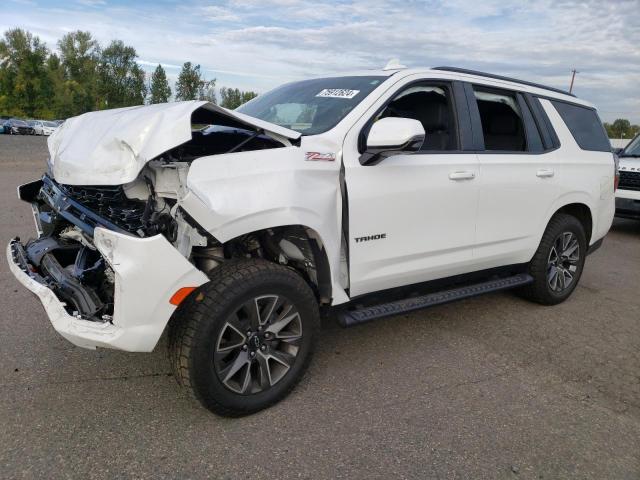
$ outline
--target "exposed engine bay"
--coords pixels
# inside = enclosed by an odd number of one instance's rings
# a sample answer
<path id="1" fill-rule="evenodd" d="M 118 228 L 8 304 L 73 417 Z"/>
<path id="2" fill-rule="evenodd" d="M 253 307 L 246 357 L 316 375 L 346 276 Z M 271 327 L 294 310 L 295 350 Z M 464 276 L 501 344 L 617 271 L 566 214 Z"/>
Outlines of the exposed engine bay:
<path id="1" fill-rule="evenodd" d="M 40 180 L 20 187 L 20 197 L 32 204 L 39 237 L 23 245 L 18 242 L 14 243 L 14 258 L 32 278 L 52 289 L 65 306 L 69 314 L 85 320 L 108 322 L 113 319 L 115 276 L 112 268 L 93 243 L 94 228 L 100 227 L 141 238 L 162 235 L 199 270 L 206 274 L 223 262 L 233 258 L 259 257 L 289 265 L 299 271 L 313 284 L 318 285 L 318 276 L 314 259 L 322 244 L 312 239 L 302 227 L 279 227 L 245 235 L 222 244 L 199 226 L 181 207 L 180 199 L 187 193 L 187 175 L 192 160 L 210 155 L 282 147 L 286 145 L 257 130 L 253 131 L 235 126 L 204 126 L 194 128 L 192 140 L 166 152 L 147 163 L 133 182 L 113 186 L 67 185 L 56 182 L 48 173 Z"/>

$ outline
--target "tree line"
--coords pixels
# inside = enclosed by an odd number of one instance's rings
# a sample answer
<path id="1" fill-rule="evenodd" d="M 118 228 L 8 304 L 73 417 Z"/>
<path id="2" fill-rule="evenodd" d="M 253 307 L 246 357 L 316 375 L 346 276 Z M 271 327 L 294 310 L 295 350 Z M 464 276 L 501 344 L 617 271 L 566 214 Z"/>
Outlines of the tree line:
<path id="1" fill-rule="evenodd" d="M 17 28 L 6 31 L 0 40 L 0 115 L 46 119 L 63 119 L 89 111 L 179 100 L 206 100 L 217 104 L 216 79 L 206 80 L 199 66 L 185 61 L 180 72 L 173 93 L 163 67 L 159 64 L 151 75 L 147 75 L 137 62 L 138 56 L 134 47 L 126 45 L 120 40 L 114 40 L 104 47 L 88 31 L 76 31 L 65 34 L 57 43 L 57 52 L 53 52 L 36 36 L 27 31 Z M 242 91 L 236 88 L 221 87 L 219 91 L 221 106 L 233 109 L 258 95 L 252 91 Z"/>
<path id="2" fill-rule="evenodd" d="M 613 123 L 609 123 L 605 122 L 604 126 L 608 134 L 609 138 L 624 138 L 631 139 L 636 135 L 640 133 L 640 125 L 634 124 L 632 125 L 629 120 L 625 119 L 616 119 Z"/>
<path id="3" fill-rule="evenodd" d="M 126 45 L 121 40 L 113 40 L 104 48 L 88 31 L 76 31 L 65 34 L 57 43 L 58 52 L 51 52 L 41 40 L 27 31 L 17 28 L 6 31 L 0 41 L 0 115 L 46 119 L 62 119 L 81 114 L 88 111 L 178 100 L 206 100 L 217 104 L 216 79 L 206 80 L 199 66 L 185 61 L 180 72 L 173 93 L 163 67 L 159 64 L 151 75 L 147 75 L 137 62 L 138 56 L 134 47 Z M 221 87 L 218 92 L 221 106 L 233 109 L 255 97 L 256 93 L 235 88 Z M 610 138 L 631 138 L 640 132 L 640 127 L 626 119 L 617 119 L 612 123 L 603 123 Z"/>

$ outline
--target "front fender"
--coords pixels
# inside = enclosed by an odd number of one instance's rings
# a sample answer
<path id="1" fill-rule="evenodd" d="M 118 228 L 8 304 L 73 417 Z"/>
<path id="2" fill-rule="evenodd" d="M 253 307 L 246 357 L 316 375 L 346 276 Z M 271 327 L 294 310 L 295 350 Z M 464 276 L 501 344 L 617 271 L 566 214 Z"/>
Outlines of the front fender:
<path id="1" fill-rule="evenodd" d="M 340 257 L 341 213 L 341 195 L 339 185 L 339 163 L 335 161 L 329 162 L 317 162 L 305 161 L 304 148 L 287 147 L 283 148 L 210 156 L 198 159 L 191 165 L 187 179 L 188 192 L 181 200 L 181 206 L 190 216 L 219 241 L 224 242 L 250 232 L 288 225 L 302 225 L 312 229 L 318 234 L 325 248 L 330 266 L 334 304 L 348 299 L 338 279 Z"/>

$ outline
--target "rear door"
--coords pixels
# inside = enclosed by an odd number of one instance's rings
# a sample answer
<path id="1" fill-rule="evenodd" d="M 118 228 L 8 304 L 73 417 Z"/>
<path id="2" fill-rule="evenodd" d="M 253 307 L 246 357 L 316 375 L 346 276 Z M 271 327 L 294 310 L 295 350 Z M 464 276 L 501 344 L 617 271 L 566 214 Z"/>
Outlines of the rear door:
<path id="1" fill-rule="evenodd" d="M 352 296 L 462 273 L 472 269 L 478 190 L 478 162 L 476 153 L 462 149 L 469 132 L 470 122 L 461 84 L 439 81 L 426 80 L 409 82 L 389 93 L 386 99 L 372 108 L 367 117 L 346 136 L 344 154 L 345 178 L 348 195 L 348 212 L 350 292 Z M 427 135 L 422 149 L 416 152 L 400 152 L 373 165 L 362 165 L 359 161 L 360 153 L 356 148 L 359 136 L 366 135 L 368 124 L 386 116 L 411 118 L 421 121 Z"/>
<path id="2" fill-rule="evenodd" d="M 479 189 L 475 257 L 478 268 L 487 268 L 527 262 L 540 241 L 541 227 L 551 206 L 560 194 L 560 182 L 562 161 L 554 150 L 559 146 L 549 124 L 540 116 L 538 100 L 523 93 L 479 85 L 465 84 L 474 125 L 482 132 L 482 145 L 478 152 L 479 166 Z"/>

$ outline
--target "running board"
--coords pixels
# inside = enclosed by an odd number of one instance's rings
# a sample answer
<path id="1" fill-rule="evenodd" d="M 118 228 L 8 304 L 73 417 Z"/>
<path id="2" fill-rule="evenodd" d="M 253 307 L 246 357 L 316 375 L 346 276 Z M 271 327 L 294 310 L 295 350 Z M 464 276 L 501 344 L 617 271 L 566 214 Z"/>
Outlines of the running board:
<path id="1" fill-rule="evenodd" d="M 518 274 L 510 277 L 488 281 L 448 290 L 427 294 L 422 296 L 409 298 L 355 310 L 344 310 L 338 314 L 338 321 L 343 327 L 347 327 L 386 317 L 410 312 L 433 306 L 473 297 L 483 294 L 512 288 L 525 285 L 533 282 L 533 276 L 526 274 Z"/>

